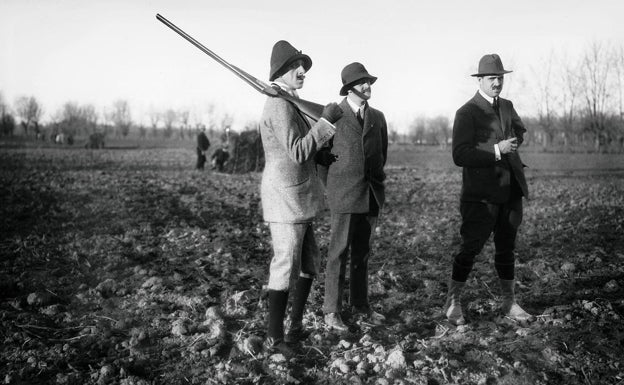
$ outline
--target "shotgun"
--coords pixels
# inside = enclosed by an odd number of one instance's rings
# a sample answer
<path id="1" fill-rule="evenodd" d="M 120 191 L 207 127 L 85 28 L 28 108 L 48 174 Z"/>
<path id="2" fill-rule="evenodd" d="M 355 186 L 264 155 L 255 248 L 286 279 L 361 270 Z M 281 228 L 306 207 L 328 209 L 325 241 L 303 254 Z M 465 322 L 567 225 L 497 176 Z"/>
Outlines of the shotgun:
<path id="1" fill-rule="evenodd" d="M 278 97 L 291 102 L 297 106 L 301 112 L 316 122 L 320 119 L 324 106 L 316 103 L 293 97 L 279 88 L 275 88 L 251 75 L 243 70 L 231 64 L 200 43 L 164 17 L 160 14 L 156 14 L 156 18 L 175 32 L 177 33 L 203 52 L 228 69 L 253 88 L 263 94 L 272 97 Z"/>

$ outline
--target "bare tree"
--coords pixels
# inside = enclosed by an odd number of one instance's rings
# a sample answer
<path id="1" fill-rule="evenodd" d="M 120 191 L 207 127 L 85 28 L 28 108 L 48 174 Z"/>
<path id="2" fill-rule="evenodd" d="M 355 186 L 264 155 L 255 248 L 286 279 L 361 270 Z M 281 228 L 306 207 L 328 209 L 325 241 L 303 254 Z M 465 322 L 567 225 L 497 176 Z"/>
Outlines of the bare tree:
<path id="1" fill-rule="evenodd" d="M 151 128 L 152 132 L 152 136 L 155 137 L 157 136 L 158 128 L 158 126 L 162 118 L 162 114 L 158 111 L 152 108 L 151 108 L 148 114 L 150 121 Z"/>
<path id="2" fill-rule="evenodd" d="M 534 78 L 538 80 L 534 82 L 535 98 L 537 109 L 537 124 L 542 133 L 542 146 L 549 147 L 553 142 L 557 127 L 556 122 L 556 114 L 554 108 L 557 102 L 554 91 L 558 88 L 554 85 L 555 79 L 553 76 L 553 66 L 554 54 L 552 51 L 548 58 L 540 63 L 538 68 L 532 68 Z"/>
<path id="3" fill-rule="evenodd" d="M 79 134 L 83 133 L 87 135 L 96 131 L 98 122 L 99 116 L 94 106 L 89 104 L 81 106 L 73 102 L 66 102 L 56 114 L 54 120 L 56 120 L 53 130 L 53 134 L 58 134 L 62 133 L 68 136 L 74 137 Z"/>
<path id="4" fill-rule="evenodd" d="M 583 57 L 580 70 L 582 94 L 586 105 L 585 107 L 586 129 L 593 135 L 595 150 L 598 152 L 606 139 L 607 131 L 607 121 L 609 74 L 611 70 L 612 62 L 608 56 L 608 49 L 604 48 L 602 44 L 594 42 L 589 48 Z"/>
<path id="5" fill-rule="evenodd" d="M 571 136 L 578 136 L 580 130 L 578 126 L 579 114 L 577 110 L 581 91 L 578 64 L 564 57 L 561 64 L 562 71 L 560 79 L 562 85 L 560 88 L 560 117 L 559 121 L 564 140 L 564 146 L 568 148 Z"/>
<path id="6" fill-rule="evenodd" d="M 624 46 L 620 45 L 614 50 L 614 61 L 616 85 L 617 113 L 617 124 L 618 128 L 616 133 L 620 151 L 624 151 Z"/>
<path id="7" fill-rule="evenodd" d="M 191 135 L 189 126 L 190 112 L 188 109 L 182 109 L 178 111 L 178 118 L 181 124 L 180 125 L 180 138 L 184 138 L 188 133 L 189 137 L 193 136 Z"/>
<path id="8" fill-rule="evenodd" d="M 114 102 L 112 107 L 112 111 L 108 115 L 108 120 L 114 125 L 117 136 L 121 136 L 126 137 L 129 133 L 132 122 L 130 107 L 126 100 L 119 99 Z"/>
<path id="9" fill-rule="evenodd" d="M 451 134 L 450 123 L 449 118 L 445 116 L 439 115 L 429 120 L 428 128 L 430 140 L 431 140 L 432 144 L 438 144 L 443 147 L 446 147 L 450 140 Z"/>
<path id="10" fill-rule="evenodd" d="M 387 126 L 388 132 L 388 137 L 389 143 L 398 143 L 399 137 L 398 131 L 396 130 L 395 126 L 392 122 L 388 122 L 388 128 Z"/>
<path id="11" fill-rule="evenodd" d="M 417 116 L 408 127 L 409 135 L 411 138 L 412 143 L 417 144 L 424 144 L 426 140 L 425 141 L 426 127 L 426 118 L 423 116 Z"/>
<path id="12" fill-rule="evenodd" d="M 28 130 L 32 123 L 34 127 L 35 133 L 37 136 L 39 133 L 39 122 L 41 117 L 43 113 L 43 110 L 40 104 L 35 97 L 31 96 L 30 97 L 22 96 L 17 99 L 15 103 L 15 110 L 17 115 L 21 120 L 21 124 L 24 130 L 24 134 L 28 136 Z"/>
<path id="13" fill-rule="evenodd" d="M 173 132 L 174 126 L 178 119 L 178 116 L 177 112 L 172 109 L 168 109 L 163 115 L 164 126 L 164 130 L 163 134 L 165 138 L 169 138 L 172 136 Z"/>

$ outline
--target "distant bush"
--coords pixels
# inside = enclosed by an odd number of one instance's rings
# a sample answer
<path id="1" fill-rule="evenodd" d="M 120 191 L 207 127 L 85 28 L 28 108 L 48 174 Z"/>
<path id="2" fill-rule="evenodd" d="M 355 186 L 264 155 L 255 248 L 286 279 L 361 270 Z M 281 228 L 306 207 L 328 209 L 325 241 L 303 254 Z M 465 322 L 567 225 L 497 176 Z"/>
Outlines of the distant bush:
<path id="1" fill-rule="evenodd" d="M 3 114 L 0 118 L 0 134 L 4 136 L 12 136 L 14 132 L 16 124 L 13 116 L 9 114 Z"/>
<path id="2" fill-rule="evenodd" d="M 264 153 L 260 133 L 256 130 L 245 131 L 239 134 L 234 133 L 230 135 L 230 139 L 231 157 L 226 168 L 227 171 L 233 173 L 243 173 L 255 171 L 262 171 L 264 167 Z"/>
<path id="3" fill-rule="evenodd" d="M 85 146 L 86 148 L 95 149 L 100 149 L 104 148 L 104 139 L 105 135 L 103 133 L 95 132 L 97 133 L 92 133 L 88 138 L 88 140 Z"/>

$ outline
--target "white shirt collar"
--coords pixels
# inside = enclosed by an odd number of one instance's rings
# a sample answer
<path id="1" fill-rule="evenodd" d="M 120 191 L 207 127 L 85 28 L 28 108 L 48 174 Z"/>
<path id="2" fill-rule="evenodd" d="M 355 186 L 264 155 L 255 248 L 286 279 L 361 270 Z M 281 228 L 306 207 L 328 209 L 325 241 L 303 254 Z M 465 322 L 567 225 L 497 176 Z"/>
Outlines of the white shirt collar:
<path id="1" fill-rule="evenodd" d="M 481 95 L 482 96 L 491 104 L 493 104 L 494 100 L 494 99 L 486 94 L 479 88 L 478 91 Z"/>
<path id="2" fill-rule="evenodd" d="M 272 83 L 277 85 L 283 90 L 292 96 L 297 98 L 299 97 L 297 91 L 293 89 L 291 89 L 284 83 L 277 80 L 274 80 Z"/>
<path id="3" fill-rule="evenodd" d="M 348 97 L 347 96 L 347 101 L 354 114 L 355 114 L 361 109 L 359 108 L 364 108 L 366 105 L 366 103 L 362 104 L 363 105 L 358 105 L 354 102 Z"/>

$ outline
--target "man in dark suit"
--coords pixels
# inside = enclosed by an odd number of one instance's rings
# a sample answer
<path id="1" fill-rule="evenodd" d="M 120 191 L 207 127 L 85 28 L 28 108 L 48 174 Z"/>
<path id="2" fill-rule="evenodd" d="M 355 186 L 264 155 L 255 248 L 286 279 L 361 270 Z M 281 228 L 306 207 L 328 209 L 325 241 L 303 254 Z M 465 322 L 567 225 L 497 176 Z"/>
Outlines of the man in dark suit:
<path id="1" fill-rule="evenodd" d="M 385 174 L 383 169 L 386 161 L 388 140 L 386 120 L 382 112 L 369 106 L 367 101 L 371 96 L 371 85 L 378 79 L 369 74 L 362 64 L 355 62 L 346 66 L 341 73 L 343 85 L 339 95 L 346 96 L 339 105 L 344 112 L 342 118 L 336 122 L 336 131 L 330 151 L 336 161 L 329 165 L 326 189 L 331 216 L 331 236 L 325 273 L 325 293 L 323 309 L 327 326 L 340 331 L 348 330 L 341 317 L 343 288 L 345 284 L 345 277 L 347 258 L 350 253 L 350 292 L 349 301 L 355 313 L 370 322 L 380 325 L 385 320 L 384 316 L 372 310 L 368 297 L 368 264 L 371 240 L 377 218 L 385 200 L 384 189 Z"/>
<path id="2" fill-rule="evenodd" d="M 196 148 L 197 156 L 196 168 L 200 170 L 204 170 L 204 165 L 206 161 L 206 153 L 210 145 L 209 140 L 205 133 L 205 127 L 202 126 L 198 131 L 197 138 L 197 144 Z"/>
<path id="3" fill-rule="evenodd" d="M 461 292 L 472 269 L 475 259 L 492 233 L 494 233 L 495 255 L 495 269 L 499 278 L 503 297 L 502 311 L 504 315 L 518 321 L 529 320 L 533 318 L 516 303 L 514 291 L 515 279 L 515 260 L 514 251 L 517 231 L 522 221 L 522 197 L 528 198 L 528 190 L 521 160 L 517 150 L 522 143 L 526 130 L 511 101 L 499 97 L 503 87 L 504 74 L 511 72 L 504 69 L 501 59 L 496 53 L 481 57 L 477 73 L 472 75 L 478 79 L 479 89 L 475 96 L 460 108 L 456 113 L 453 129 L 452 153 L 455 164 L 463 168 L 460 210 L 462 221 L 460 232 L 462 239 L 460 251 L 455 257 L 444 311 L 447 318 L 453 325 L 465 324 L 460 299 Z"/>

